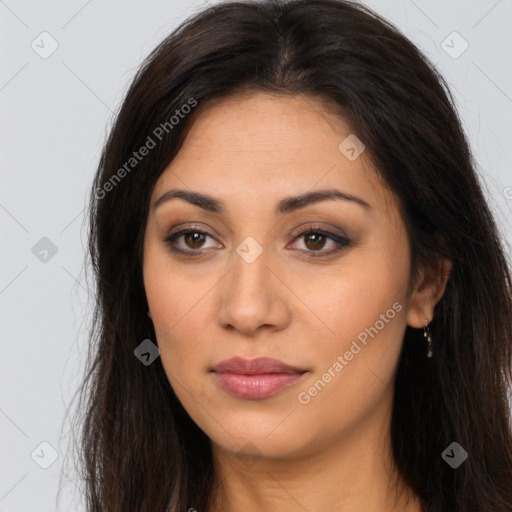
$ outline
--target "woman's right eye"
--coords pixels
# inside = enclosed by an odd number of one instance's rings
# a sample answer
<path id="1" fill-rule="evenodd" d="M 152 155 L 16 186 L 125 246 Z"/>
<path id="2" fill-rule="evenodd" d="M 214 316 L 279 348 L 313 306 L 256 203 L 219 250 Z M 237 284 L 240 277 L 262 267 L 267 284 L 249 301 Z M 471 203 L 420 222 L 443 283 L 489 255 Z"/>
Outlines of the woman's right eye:
<path id="1" fill-rule="evenodd" d="M 214 238 L 209 233 L 202 230 L 189 228 L 189 229 L 182 230 L 172 234 L 165 239 L 172 252 L 175 252 L 192 256 L 200 255 L 200 252 L 196 249 L 204 249 L 203 243 L 207 237 Z M 188 248 L 181 246 L 178 242 L 181 238 Z"/>

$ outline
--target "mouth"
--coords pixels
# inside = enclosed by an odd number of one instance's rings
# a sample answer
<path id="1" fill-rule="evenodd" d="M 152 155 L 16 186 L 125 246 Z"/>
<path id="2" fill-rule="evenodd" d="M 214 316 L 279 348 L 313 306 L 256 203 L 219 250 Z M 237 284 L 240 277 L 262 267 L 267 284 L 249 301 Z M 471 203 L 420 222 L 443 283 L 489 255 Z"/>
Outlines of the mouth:
<path id="1" fill-rule="evenodd" d="M 275 359 L 263 357 L 249 360 L 238 357 L 234 357 L 215 365 L 212 370 L 217 382 L 222 389 L 239 398 L 252 399 L 264 399 L 275 395 L 286 388 L 294 384 L 304 376 L 308 371 L 304 369 L 291 366 Z"/>

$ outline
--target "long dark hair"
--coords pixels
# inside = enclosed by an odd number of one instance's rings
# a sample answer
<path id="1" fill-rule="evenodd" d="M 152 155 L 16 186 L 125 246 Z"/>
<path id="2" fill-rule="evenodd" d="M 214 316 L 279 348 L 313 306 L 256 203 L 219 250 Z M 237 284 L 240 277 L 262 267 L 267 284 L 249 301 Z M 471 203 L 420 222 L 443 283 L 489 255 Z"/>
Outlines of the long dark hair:
<path id="1" fill-rule="evenodd" d="M 394 462 L 401 476 L 420 498 L 424 512 L 459 511 L 508 512 L 512 510 L 512 439 L 508 395 L 512 380 L 512 297 L 511 274 L 495 223 L 481 189 L 474 161 L 448 86 L 433 65 L 394 26 L 361 4 L 340 0 L 240 1 L 212 6 L 187 20 L 151 53 L 137 73 L 120 108 L 104 148 L 91 192 L 89 251 L 96 284 L 96 298 L 86 373 L 80 392 L 81 432 L 78 459 L 86 486 L 87 512 L 185 512 L 190 508 L 208 510 L 215 482 L 209 440 L 185 412 L 170 386 L 159 358 L 147 367 L 134 356 L 134 349 L 145 339 L 157 341 L 148 310 L 142 276 L 142 248 L 150 196 L 156 180 L 177 153 L 193 121 L 210 102 L 245 90 L 287 95 L 302 94 L 325 102 L 338 112 L 364 144 L 382 178 L 399 199 L 412 249 L 413 271 L 442 257 L 454 262 L 444 296 L 436 306 L 431 327 L 435 350 L 432 360 L 425 357 L 426 349 L 421 330 L 407 327 L 397 372 L 391 430 Z M 440 455 L 454 441 L 468 451 L 468 459 L 455 470 Z M 138 151 L 144 146 L 150 149 L 144 157 Z"/>

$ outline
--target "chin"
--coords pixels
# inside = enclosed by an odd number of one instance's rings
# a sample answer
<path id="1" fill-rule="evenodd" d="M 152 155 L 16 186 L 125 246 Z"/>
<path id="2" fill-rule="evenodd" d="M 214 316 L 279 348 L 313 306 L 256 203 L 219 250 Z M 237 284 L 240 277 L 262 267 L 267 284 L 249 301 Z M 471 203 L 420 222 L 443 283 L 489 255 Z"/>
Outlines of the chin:
<path id="1" fill-rule="evenodd" d="M 221 426 L 211 424 L 206 432 L 212 441 L 223 449 L 234 453 L 254 451 L 253 455 L 258 455 L 270 458 L 279 458 L 286 457 L 301 451 L 307 444 L 308 437 L 304 431 L 299 425 L 294 425 L 287 420 L 283 421 L 287 414 L 281 414 L 246 413 L 239 411 L 228 414 L 224 414 Z"/>

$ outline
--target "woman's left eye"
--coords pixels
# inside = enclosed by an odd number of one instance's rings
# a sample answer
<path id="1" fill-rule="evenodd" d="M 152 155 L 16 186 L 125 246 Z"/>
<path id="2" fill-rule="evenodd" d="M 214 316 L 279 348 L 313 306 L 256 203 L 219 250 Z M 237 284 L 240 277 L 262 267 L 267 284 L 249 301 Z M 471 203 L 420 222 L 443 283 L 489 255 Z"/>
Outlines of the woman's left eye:
<path id="1" fill-rule="evenodd" d="M 321 253 L 319 254 L 312 254 L 312 256 L 323 256 L 332 254 L 338 252 L 349 245 L 350 241 L 345 237 L 321 230 L 317 229 L 309 229 L 296 236 L 295 240 L 304 239 L 304 245 L 307 247 L 306 252 Z M 320 250 L 324 249 L 327 241 L 331 241 L 331 250 Z"/>
<path id="2" fill-rule="evenodd" d="M 329 255 L 338 252 L 349 245 L 350 241 L 345 237 L 319 229 L 311 228 L 298 234 L 293 241 L 304 239 L 304 245 L 307 249 L 300 249 L 301 251 L 310 253 L 313 257 Z M 189 256 L 197 256 L 202 253 L 198 250 L 204 248 L 204 243 L 207 237 L 214 239 L 212 235 L 205 231 L 197 229 L 185 229 L 172 234 L 165 239 L 172 252 L 183 254 Z M 331 241 L 331 249 L 324 250 L 328 241 Z M 177 242 L 181 239 L 186 245 L 186 249 Z"/>

